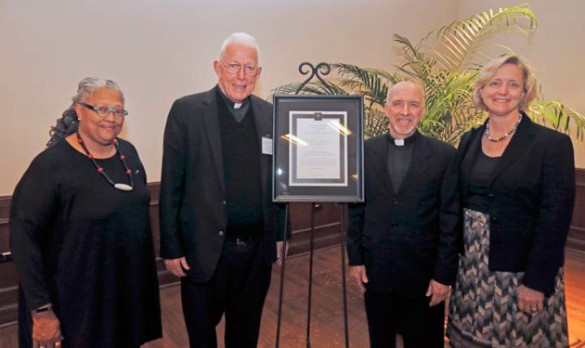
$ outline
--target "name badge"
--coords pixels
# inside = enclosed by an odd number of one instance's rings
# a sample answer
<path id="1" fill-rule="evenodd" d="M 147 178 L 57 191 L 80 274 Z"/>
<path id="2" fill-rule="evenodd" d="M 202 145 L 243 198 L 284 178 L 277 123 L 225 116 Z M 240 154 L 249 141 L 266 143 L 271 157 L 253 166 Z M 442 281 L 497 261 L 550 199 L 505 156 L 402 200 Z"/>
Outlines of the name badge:
<path id="1" fill-rule="evenodd" d="M 272 147 L 273 141 L 271 138 L 263 137 L 262 138 L 262 154 L 271 155 L 273 154 L 273 150 Z"/>

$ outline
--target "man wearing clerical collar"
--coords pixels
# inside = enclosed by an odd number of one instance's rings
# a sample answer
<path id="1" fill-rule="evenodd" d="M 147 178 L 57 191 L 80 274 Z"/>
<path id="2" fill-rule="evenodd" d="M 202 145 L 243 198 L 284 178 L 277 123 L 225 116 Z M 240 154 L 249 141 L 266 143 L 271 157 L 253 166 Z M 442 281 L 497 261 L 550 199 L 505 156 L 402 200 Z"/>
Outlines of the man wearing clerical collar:
<path id="1" fill-rule="evenodd" d="M 224 42 L 218 59 L 213 64 L 219 83 L 209 91 L 183 97 L 175 101 L 170 111 L 165 130 L 160 202 L 161 255 L 169 272 L 181 278 L 182 305 L 191 347 L 217 347 L 215 328 L 225 313 L 225 347 L 256 347 L 257 343 L 263 306 L 270 282 L 272 262 L 280 263 L 283 257 L 282 242 L 277 242 L 277 236 L 282 236 L 284 209 L 272 203 L 271 196 L 272 170 L 272 153 L 260 145 L 272 139 L 272 104 L 251 95 L 262 70 L 258 63 L 259 48 L 255 39 L 249 34 L 233 33 Z"/>
<path id="2" fill-rule="evenodd" d="M 365 143 L 364 158 L 365 203 L 350 205 L 351 228 L 349 232 L 348 249 L 351 277 L 364 295 L 371 347 L 394 347 L 397 333 L 401 334 L 405 348 L 416 347 L 444 347 L 444 303 L 455 280 L 457 265 L 457 241 L 459 218 L 456 198 L 442 183 L 447 168 L 455 153 L 455 149 L 449 145 L 419 133 L 417 129 L 425 109 L 424 89 L 417 83 L 410 81 L 402 81 L 389 88 L 385 109 L 389 122 L 389 134 L 368 139 Z"/>

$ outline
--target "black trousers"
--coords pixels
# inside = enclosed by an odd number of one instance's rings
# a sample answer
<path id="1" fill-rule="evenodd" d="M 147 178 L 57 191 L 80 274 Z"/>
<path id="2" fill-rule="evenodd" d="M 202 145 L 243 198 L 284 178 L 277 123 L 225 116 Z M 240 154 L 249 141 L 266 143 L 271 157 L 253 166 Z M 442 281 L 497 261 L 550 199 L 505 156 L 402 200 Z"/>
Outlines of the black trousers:
<path id="1" fill-rule="evenodd" d="M 243 244 L 230 241 L 226 241 L 216 270 L 209 282 L 201 284 L 192 282 L 185 276 L 181 281 L 182 306 L 190 342 L 190 347 L 205 348 L 217 348 L 216 327 L 225 313 L 225 348 L 252 348 L 257 346 L 263 305 L 269 288 L 271 276 L 271 267 L 264 262 L 260 238 Z"/>
<path id="2" fill-rule="evenodd" d="M 444 302 L 433 307 L 429 307 L 430 298 L 413 299 L 401 296 L 394 293 L 382 294 L 366 291 L 364 296 L 371 348 L 395 348 L 397 331 L 403 336 L 404 348 L 426 348 L 444 348 L 444 321 L 445 315 Z"/>

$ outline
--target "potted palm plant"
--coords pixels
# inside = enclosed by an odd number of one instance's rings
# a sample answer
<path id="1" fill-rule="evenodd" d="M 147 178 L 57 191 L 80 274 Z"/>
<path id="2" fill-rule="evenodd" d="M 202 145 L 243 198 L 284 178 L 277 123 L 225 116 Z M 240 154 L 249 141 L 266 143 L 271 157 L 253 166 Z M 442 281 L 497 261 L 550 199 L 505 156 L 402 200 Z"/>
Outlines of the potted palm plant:
<path id="1" fill-rule="evenodd" d="M 388 86 L 405 79 L 418 80 L 424 85 L 426 93 L 426 113 L 418 129 L 423 133 L 455 145 L 466 130 L 482 122 L 486 116 L 483 111 L 474 107 L 471 101 L 471 87 L 481 67 L 493 57 L 485 53 L 497 35 L 503 31 L 518 30 L 530 35 L 536 28 L 536 17 L 533 11 L 525 4 L 494 10 L 489 10 L 452 23 L 428 34 L 415 44 L 404 36 L 394 34 L 394 40 L 401 50 L 403 62 L 395 66 L 393 71 L 360 67 L 352 64 L 340 63 L 331 64 L 333 76 L 321 81 L 311 82 L 303 86 L 299 93 L 308 94 L 363 94 L 365 99 L 365 132 L 367 137 L 378 135 L 387 131 L 387 120 L 383 111 Z M 567 133 L 573 132 L 576 137 L 582 140 L 585 127 L 585 117 L 556 100 L 546 100 L 541 94 L 527 112 L 534 121 Z M 291 83 L 274 89 L 274 93 L 294 93 L 302 83 Z M 510 48 L 498 46 L 499 54 L 511 52 Z"/>

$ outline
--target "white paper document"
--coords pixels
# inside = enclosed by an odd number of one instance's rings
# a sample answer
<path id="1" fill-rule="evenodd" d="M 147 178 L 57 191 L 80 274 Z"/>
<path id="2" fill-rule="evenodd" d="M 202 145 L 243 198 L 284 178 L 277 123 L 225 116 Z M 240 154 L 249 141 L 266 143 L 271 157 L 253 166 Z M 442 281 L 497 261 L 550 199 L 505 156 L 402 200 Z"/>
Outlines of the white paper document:
<path id="1" fill-rule="evenodd" d="M 290 124 L 293 135 L 298 141 L 290 146 L 290 168 L 294 168 L 290 176 L 289 185 L 294 186 L 347 186 L 347 135 L 339 129 L 341 124 L 346 124 L 347 113 L 342 112 L 298 111 L 290 113 Z M 322 117 L 315 119 L 315 113 L 319 113 Z"/>

